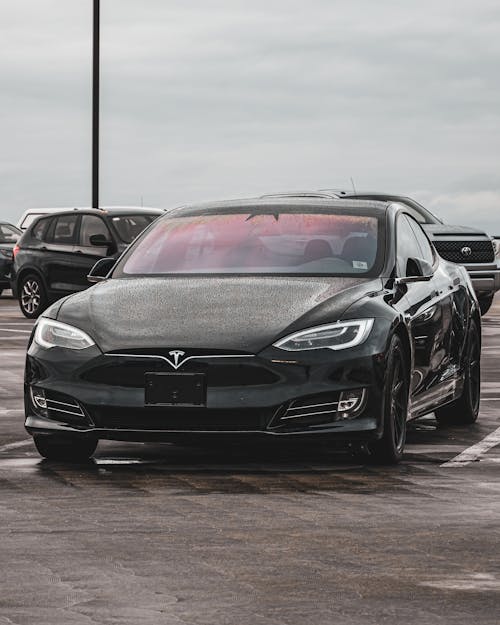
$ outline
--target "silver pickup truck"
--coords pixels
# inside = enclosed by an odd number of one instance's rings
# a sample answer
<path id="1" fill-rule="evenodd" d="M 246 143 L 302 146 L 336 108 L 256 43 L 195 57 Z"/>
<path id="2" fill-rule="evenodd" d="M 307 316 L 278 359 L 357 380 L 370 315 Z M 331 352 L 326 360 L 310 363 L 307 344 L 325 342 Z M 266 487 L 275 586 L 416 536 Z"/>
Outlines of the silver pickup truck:
<path id="1" fill-rule="evenodd" d="M 408 197 L 374 192 L 352 192 L 340 190 L 323 190 L 319 193 L 326 193 L 341 197 L 348 197 L 354 199 L 368 199 L 399 202 L 406 205 L 415 218 L 419 221 L 433 243 L 438 253 L 446 260 L 462 265 L 467 269 L 478 298 L 481 311 L 483 315 L 488 311 L 491 305 L 496 291 L 500 290 L 500 270 L 496 261 L 495 248 L 492 237 L 479 229 L 445 224 L 437 217 L 413 199 Z"/>

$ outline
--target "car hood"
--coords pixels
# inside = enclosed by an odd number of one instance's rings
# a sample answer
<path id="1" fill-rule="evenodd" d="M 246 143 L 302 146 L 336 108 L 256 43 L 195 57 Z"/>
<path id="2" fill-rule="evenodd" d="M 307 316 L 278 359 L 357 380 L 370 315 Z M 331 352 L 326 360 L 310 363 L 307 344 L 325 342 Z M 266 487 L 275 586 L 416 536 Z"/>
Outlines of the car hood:
<path id="1" fill-rule="evenodd" d="M 122 349 L 165 347 L 228 349 L 256 353 L 269 345 L 286 332 L 335 320 L 348 306 L 368 292 L 380 287 L 381 281 L 358 278 L 230 277 L 171 277 L 163 278 L 113 279 L 66 298 L 59 307 L 46 311 L 50 317 L 58 310 L 57 319 L 80 328 L 92 336 L 104 352 Z"/>
<path id="2" fill-rule="evenodd" d="M 484 231 L 474 228 L 463 226 L 459 226 L 444 224 L 421 224 L 424 230 L 432 237 L 438 238 L 441 236 L 463 236 L 472 235 L 476 236 L 478 235 L 487 236 Z"/>

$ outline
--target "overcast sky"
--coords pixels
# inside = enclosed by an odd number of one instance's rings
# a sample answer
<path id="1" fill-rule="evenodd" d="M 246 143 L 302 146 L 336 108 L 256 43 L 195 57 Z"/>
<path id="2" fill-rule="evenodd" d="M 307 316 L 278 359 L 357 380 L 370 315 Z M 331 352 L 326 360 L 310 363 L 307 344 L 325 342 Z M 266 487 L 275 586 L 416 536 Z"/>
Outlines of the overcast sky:
<path id="1" fill-rule="evenodd" d="M 351 175 L 357 188 L 405 193 L 415 196 L 449 222 L 483 226 L 493 234 L 500 234 L 500 3 L 496 0 L 421 0 L 417 3 L 386 0 L 277 0 L 181 0 L 102 0 L 102 65 L 101 204 L 171 206 L 194 200 L 225 198 L 274 191 L 350 186 Z M 15 221 L 26 207 L 88 205 L 90 201 L 91 59 L 91 0 L 3 0 L 0 9 L 0 218 Z"/>

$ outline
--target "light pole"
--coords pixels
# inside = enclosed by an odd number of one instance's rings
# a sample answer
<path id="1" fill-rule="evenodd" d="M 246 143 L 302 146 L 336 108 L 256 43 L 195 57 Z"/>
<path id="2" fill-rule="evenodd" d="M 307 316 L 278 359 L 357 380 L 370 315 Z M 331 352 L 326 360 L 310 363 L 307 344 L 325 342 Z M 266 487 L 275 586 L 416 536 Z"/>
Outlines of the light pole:
<path id="1" fill-rule="evenodd" d="M 93 0 L 93 29 L 92 88 L 92 208 L 99 208 L 99 111 L 100 89 L 100 0 Z"/>

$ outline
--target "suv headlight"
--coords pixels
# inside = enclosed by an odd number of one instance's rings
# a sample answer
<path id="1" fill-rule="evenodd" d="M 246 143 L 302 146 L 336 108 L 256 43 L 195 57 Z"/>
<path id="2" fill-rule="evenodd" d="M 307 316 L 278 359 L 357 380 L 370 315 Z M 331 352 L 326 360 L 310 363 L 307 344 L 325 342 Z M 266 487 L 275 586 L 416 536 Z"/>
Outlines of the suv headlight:
<path id="1" fill-rule="evenodd" d="M 77 328 L 54 320 L 49 318 L 40 318 L 37 324 L 34 337 L 34 341 L 39 345 L 47 349 L 54 347 L 60 347 L 68 349 L 81 350 L 95 345 L 94 340 L 84 332 Z"/>
<path id="2" fill-rule="evenodd" d="M 272 345 L 285 351 L 298 351 L 327 348 L 333 350 L 340 350 L 356 346 L 365 341 L 371 330 L 375 319 L 360 319 L 362 320 L 344 321 L 340 321 L 336 323 L 319 326 L 298 332 L 281 339 Z"/>

